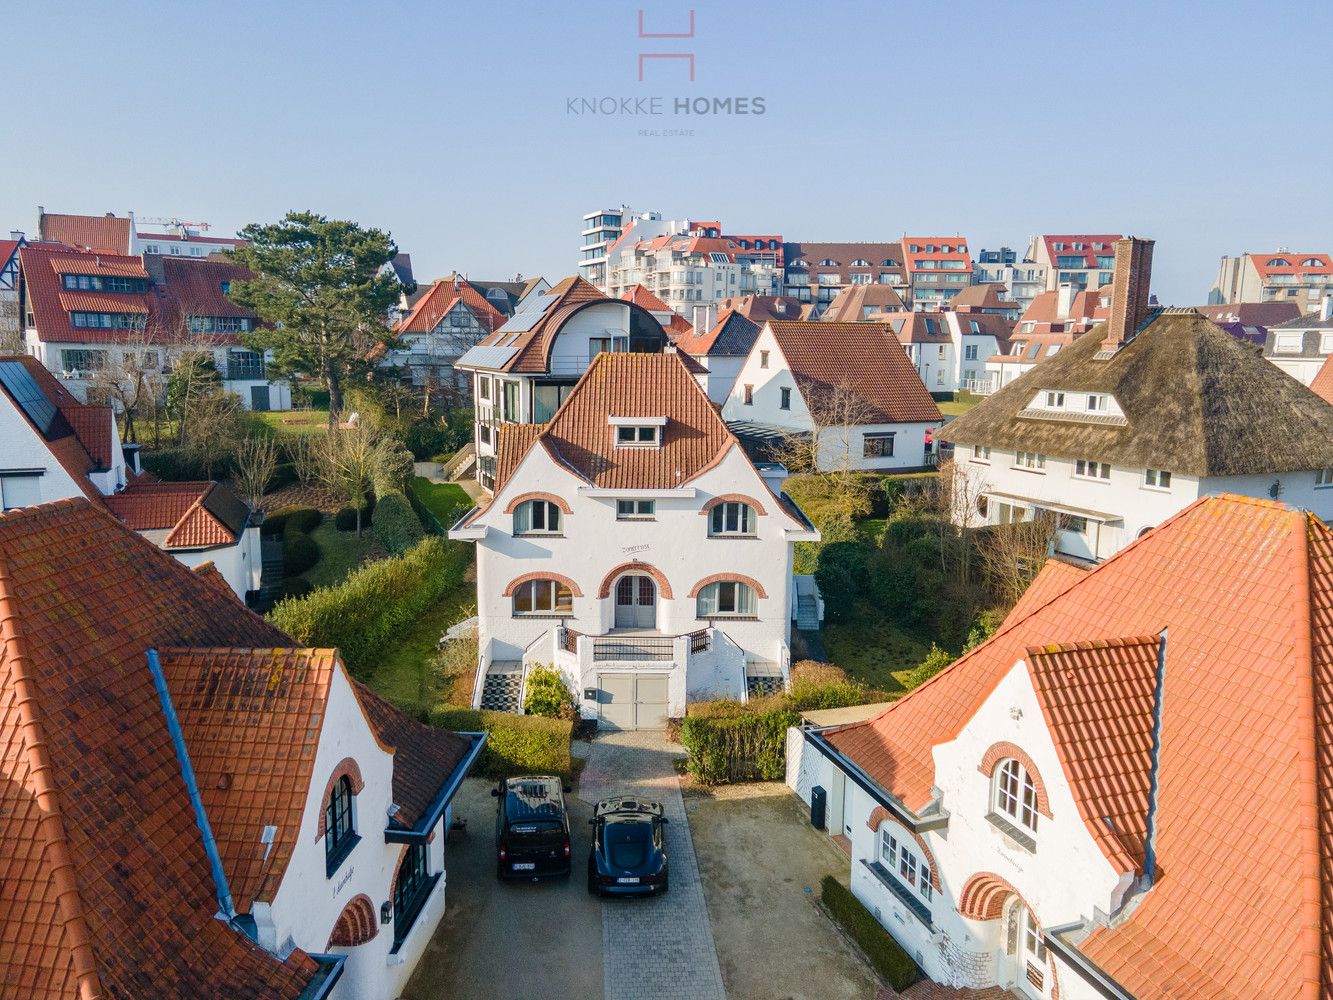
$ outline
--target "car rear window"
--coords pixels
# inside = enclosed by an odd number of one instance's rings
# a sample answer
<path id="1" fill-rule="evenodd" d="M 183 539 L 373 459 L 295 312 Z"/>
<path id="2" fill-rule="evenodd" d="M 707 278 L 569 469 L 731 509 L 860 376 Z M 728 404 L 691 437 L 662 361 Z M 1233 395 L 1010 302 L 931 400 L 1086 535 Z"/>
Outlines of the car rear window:
<path id="1" fill-rule="evenodd" d="M 559 821 L 541 820 L 520 820 L 509 823 L 508 832 L 511 839 L 520 841 L 526 845 L 548 846 L 564 842 L 563 825 Z"/>
<path id="2" fill-rule="evenodd" d="M 604 845 L 611 864 L 620 869 L 635 869 L 645 864 L 649 858 L 652 840 L 651 823 L 639 822 L 613 823 L 606 825 L 604 833 Z"/>

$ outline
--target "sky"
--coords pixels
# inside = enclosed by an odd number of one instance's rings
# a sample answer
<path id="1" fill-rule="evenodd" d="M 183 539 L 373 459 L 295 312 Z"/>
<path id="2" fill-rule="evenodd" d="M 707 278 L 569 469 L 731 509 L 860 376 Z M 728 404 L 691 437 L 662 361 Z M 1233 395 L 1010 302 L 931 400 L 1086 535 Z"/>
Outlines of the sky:
<path id="1" fill-rule="evenodd" d="M 207 220 L 216 236 L 302 208 L 387 229 L 412 257 L 418 281 L 459 270 L 481 280 L 575 272 L 584 212 L 626 204 L 674 218 L 719 219 L 727 232 L 780 233 L 788 240 L 846 241 L 963 234 L 974 251 L 1006 245 L 1022 250 L 1037 233 L 1125 233 L 1156 239 L 1153 289 L 1165 304 L 1203 303 L 1222 255 L 1276 249 L 1333 251 L 1333 130 L 1327 128 L 1333 66 L 1323 42 L 1333 34 L 1333 3 L 1169 0 L 1091 3 L 858 0 L 543 0 L 486 2 L 223 0 L 6 0 L 1 18 L 9 52 L 22 54 L 0 133 L 0 231 L 35 229 L 36 210 Z M 582 98 L 615 114 L 579 114 Z"/>

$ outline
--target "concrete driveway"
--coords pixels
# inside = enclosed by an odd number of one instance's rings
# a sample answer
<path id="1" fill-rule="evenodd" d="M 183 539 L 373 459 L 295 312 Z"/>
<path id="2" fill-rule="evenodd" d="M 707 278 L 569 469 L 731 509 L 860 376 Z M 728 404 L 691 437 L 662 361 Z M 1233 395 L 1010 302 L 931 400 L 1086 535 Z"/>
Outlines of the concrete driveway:
<path id="1" fill-rule="evenodd" d="M 498 882 L 495 876 L 494 835 L 495 801 L 490 795 L 491 782 L 468 778 L 455 801 L 454 814 L 468 818 L 468 834 L 449 841 L 446 850 L 447 910 L 403 996 L 408 1000 L 482 1000 L 486 998 L 601 1000 L 603 980 L 601 903 L 587 894 L 584 867 L 589 842 L 591 808 L 573 795 L 566 796 L 570 814 L 574 875 L 568 880 L 549 880 L 538 883 Z"/>

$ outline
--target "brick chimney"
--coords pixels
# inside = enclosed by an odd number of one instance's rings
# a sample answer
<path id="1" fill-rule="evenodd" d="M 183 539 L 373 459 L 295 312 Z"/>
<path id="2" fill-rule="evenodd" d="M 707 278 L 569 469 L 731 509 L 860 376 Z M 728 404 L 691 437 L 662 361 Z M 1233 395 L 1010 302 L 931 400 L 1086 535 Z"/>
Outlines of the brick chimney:
<path id="1" fill-rule="evenodd" d="M 1100 348 L 1101 352 L 1116 351 L 1131 340 L 1148 314 L 1152 257 L 1154 241 L 1130 237 L 1115 241 L 1115 264 L 1108 332 Z"/>

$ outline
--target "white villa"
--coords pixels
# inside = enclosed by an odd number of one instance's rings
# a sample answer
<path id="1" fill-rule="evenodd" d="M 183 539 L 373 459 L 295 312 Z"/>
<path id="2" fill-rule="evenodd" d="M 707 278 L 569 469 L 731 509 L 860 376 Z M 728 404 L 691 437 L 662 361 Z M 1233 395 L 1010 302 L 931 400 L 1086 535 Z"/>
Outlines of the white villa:
<path id="1" fill-rule="evenodd" d="M 0 716 L 7 779 L 0 790 L 0 856 L 7 860 L 0 940 L 23 944 L 0 949 L 0 973 L 7 995 L 35 1000 L 118 996 L 176 1000 L 392 1000 L 400 995 L 445 909 L 445 844 L 453 797 L 484 743 L 485 736 L 432 729 L 407 718 L 348 676 L 335 649 L 294 648 L 290 638 L 240 605 L 211 566 L 190 570 L 140 538 L 89 500 L 76 499 L 0 513 L 0 702 L 16 707 Z"/>
<path id="2" fill-rule="evenodd" d="M 261 589 L 263 572 L 259 520 L 227 484 L 216 482 L 162 482 L 138 470 L 138 445 L 122 445 L 111 407 L 82 403 L 33 356 L 0 354 L 0 492 L 0 511 L 83 496 L 108 510 L 133 529 L 189 567 L 211 563 L 240 599 L 252 598 Z"/>
<path id="3" fill-rule="evenodd" d="M 1005 988 L 1028 1000 L 1178 1000 L 1182 998 L 1325 998 L 1333 994 L 1333 866 L 1327 805 L 1333 782 L 1333 633 L 1333 532 L 1314 516 L 1269 501 L 1229 496 L 1203 498 L 1092 571 L 1050 561 L 994 637 L 867 722 L 789 731 L 787 780 L 849 853 L 851 890 L 933 981 L 955 988 Z"/>
<path id="4" fill-rule="evenodd" d="M 529 294 L 520 302 L 517 311 L 500 328 L 463 354 L 453 365 L 456 370 L 472 374 L 476 424 L 474 441 L 478 483 L 488 490 L 495 489 L 499 430 L 507 424 L 541 424 L 549 421 L 596 356 L 602 352 L 661 352 L 667 348 L 668 336 L 648 308 L 626 300 L 611 298 L 581 278 L 568 277 L 545 292 Z"/>
<path id="5" fill-rule="evenodd" d="M 771 321 L 764 324 L 740 370 L 721 412 L 732 431 L 754 441 L 771 441 L 795 434 L 817 434 L 818 467 L 884 471 L 920 468 L 930 463 L 927 435 L 943 421 L 940 411 L 890 326 L 873 322 Z"/>
<path id="6" fill-rule="evenodd" d="M 1055 519 L 1057 552 L 1090 561 L 1110 556 L 1199 497 L 1223 492 L 1276 499 L 1333 519 L 1333 407 L 1192 309 L 1150 309 L 1147 303 L 1152 241 L 1120 240 L 1110 318 L 946 426 L 939 437 L 954 444 L 957 473 L 971 480 L 967 494 L 976 498 L 974 522 L 999 524 L 1045 516 Z"/>
<path id="7" fill-rule="evenodd" d="M 726 696 L 747 699 L 751 691 L 781 689 L 789 678 L 791 626 L 799 604 L 793 576 L 793 543 L 818 540 L 818 532 L 780 488 L 786 470 L 753 464 L 722 422 L 683 354 L 600 353 L 548 423 L 503 427 L 492 499 L 465 515 L 449 532 L 451 538 L 476 542 L 480 654 L 475 700 L 483 707 L 518 709 L 527 672 L 536 664 L 555 665 L 578 700 L 582 715 L 612 729 L 661 728 L 668 717 L 682 717 L 688 700 Z"/>

